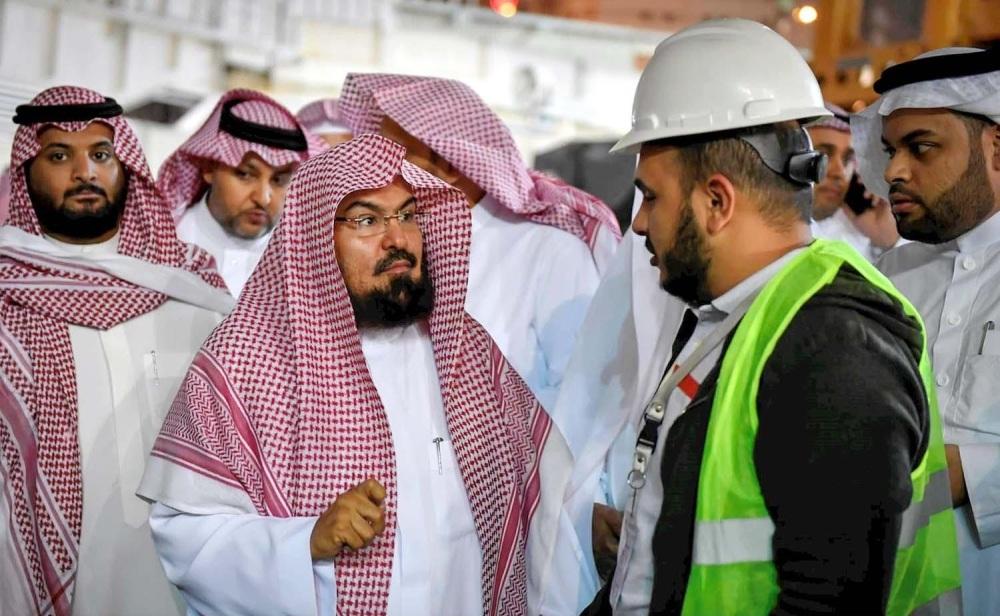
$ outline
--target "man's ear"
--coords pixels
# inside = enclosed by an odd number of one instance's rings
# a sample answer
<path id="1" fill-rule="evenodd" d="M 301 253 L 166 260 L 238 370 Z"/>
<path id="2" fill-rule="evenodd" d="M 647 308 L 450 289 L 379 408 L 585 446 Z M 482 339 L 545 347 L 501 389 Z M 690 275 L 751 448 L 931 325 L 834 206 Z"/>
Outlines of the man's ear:
<path id="1" fill-rule="evenodd" d="M 995 171 L 1000 171 L 1000 125 L 993 124 L 986 129 L 988 136 L 988 165 Z"/>
<path id="2" fill-rule="evenodd" d="M 205 165 L 201 167 L 201 177 L 205 183 L 211 185 L 213 182 L 213 178 L 216 167 L 215 165 Z"/>
<path id="3" fill-rule="evenodd" d="M 34 158 L 26 160 L 22 167 L 26 183 L 30 190 L 32 185 L 31 183 L 32 179 L 31 172 Z M 13 173 L 13 170 L 10 171 Z"/>
<path id="4" fill-rule="evenodd" d="M 729 178 L 719 172 L 709 176 L 702 185 L 701 189 L 703 198 L 707 204 L 705 229 L 708 234 L 714 235 L 722 231 L 731 221 L 735 212 L 736 204 L 736 190 Z"/>
<path id="5" fill-rule="evenodd" d="M 430 163 L 440 172 L 440 176 L 442 180 L 451 185 L 456 184 L 462 178 L 462 174 L 448 161 L 439 155 L 432 149 L 430 149 Z"/>

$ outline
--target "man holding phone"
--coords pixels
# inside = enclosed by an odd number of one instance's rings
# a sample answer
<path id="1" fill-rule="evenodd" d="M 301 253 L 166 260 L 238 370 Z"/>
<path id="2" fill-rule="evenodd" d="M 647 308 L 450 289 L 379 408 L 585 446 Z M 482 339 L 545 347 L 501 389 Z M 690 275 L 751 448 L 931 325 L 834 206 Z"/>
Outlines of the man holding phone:
<path id="1" fill-rule="evenodd" d="M 877 233 L 881 229 L 875 212 L 867 213 L 875 204 L 865 196 L 865 188 L 857 181 L 855 153 L 851 143 L 851 131 L 849 117 L 845 110 L 827 101 L 824 106 L 834 115 L 816 122 L 806 128 L 815 149 L 827 154 L 828 164 L 825 176 L 814 188 L 813 212 L 813 236 L 846 242 L 853 247 L 864 257 L 870 261 L 875 261 L 885 250 L 895 244 L 895 240 L 885 245 L 889 238 Z M 864 228 L 869 229 L 880 238 L 877 242 Z M 858 223 L 863 215 L 865 219 L 865 227 Z M 883 204 L 882 211 L 887 211 L 887 204 Z"/>

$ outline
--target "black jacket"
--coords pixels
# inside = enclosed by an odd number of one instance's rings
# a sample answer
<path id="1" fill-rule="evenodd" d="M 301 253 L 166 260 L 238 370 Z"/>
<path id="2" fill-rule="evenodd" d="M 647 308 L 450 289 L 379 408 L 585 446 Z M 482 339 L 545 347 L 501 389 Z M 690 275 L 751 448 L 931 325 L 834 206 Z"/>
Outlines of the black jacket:
<path id="1" fill-rule="evenodd" d="M 852 267 L 845 265 L 833 281 L 808 301 L 790 323 L 764 368 L 757 399 L 759 426 L 753 459 L 764 499 L 776 527 L 773 540 L 779 595 L 773 614 L 883 614 L 888 599 L 902 515 L 911 498 L 910 474 L 927 448 L 929 424 L 928 405 L 918 370 L 921 337 L 917 323 L 905 316 L 897 302 L 870 285 Z M 653 540 L 655 573 L 650 612 L 658 616 L 680 614 L 690 569 L 696 496 L 703 449 L 719 367 L 715 366 L 686 410 L 670 428 L 665 441 L 661 470 L 665 496 Z M 609 613 L 606 587 L 588 613 Z"/>

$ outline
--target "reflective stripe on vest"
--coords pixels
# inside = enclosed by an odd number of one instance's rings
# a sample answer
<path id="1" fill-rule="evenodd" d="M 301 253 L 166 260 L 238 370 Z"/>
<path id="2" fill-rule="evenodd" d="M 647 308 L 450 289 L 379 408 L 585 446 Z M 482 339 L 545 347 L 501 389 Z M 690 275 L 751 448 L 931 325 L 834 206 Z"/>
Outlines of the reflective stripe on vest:
<path id="1" fill-rule="evenodd" d="M 694 545 L 692 565 L 718 565 L 744 562 L 771 561 L 773 557 L 772 540 L 775 527 L 770 517 L 696 522 L 694 532 Z M 932 473 L 926 489 L 927 499 L 911 503 L 903 515 L 898 550 L 913 545 L 918 531 L 928 526 L 932 515 L 951 510 L 949 475 L 946 469 Z"/>
<path id="2" fill-rule="evenodd" d="M 914 544 L 918 530 L 927 527 L 932 516 L 943 511 L 952 511 L 950 480 L 947 469 L 941 469 L 930 475 L 925 492 L 925 498 L 918 502 L 911 502 L 903 516 L 898 549 L 904 549 Z"/>
<path id="3" fill-rule="evenodd" d="M 887 611 L 892 616 L 912 614 L 961 614 L 957 547 L 943 439 L 922 321 L 914 307 L 877 270 L 844 243 L 818 240 L 784 266 L 762 290 L 735 331 L 721 363 L 700 469 L 691 569 L 683 605 L 684 616 L 714 616 L 719 614 L 766 615 L 775 607 L 778 591 L 772 548 L 775 527 L 766 508 L 752 459 L 758 425 L 756 399 L 761 375 L 773 349 L 802 305 L 834 279 L 845 262 L 858 271 L 868 282 L 898 302 L 907 316 L 920 324 L 923 340 L 919 369 L 929 408 L 928 448 L 911 474 L 912 500 L 903 514 Z"/>
<path id="4" fill-rule="evenodd" d="M 959 588 L 945 592 L 927 603 L 918 607 L 912 612 L 912 616 L 949 616 L 962 613 L 962 604 L 961 589 Z"/>

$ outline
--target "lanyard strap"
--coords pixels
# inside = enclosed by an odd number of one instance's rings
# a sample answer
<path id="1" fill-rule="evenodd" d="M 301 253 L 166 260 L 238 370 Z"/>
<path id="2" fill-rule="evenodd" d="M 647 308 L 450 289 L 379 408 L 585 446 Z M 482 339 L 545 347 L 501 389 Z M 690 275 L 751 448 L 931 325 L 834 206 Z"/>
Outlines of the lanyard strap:
<path id="1" fill-rule="evenodd" d="M 663 376 L 652 398 L 645 408 L 642 424 L 636 444 L 632 468 L 628 476 L 628 485 L 635 490 L 641 489 L 646 483 L 647 466 L 655 450 L 660 428 L 664 420 L 668 397 L 675 387 L 716 348 L 726 339 L 749 309 L 759 293 L 759 289 L 743 300 L 704 341 L 698 344 L 687 359 L 681 363 L 677 370 L 669 371 Z"/>

